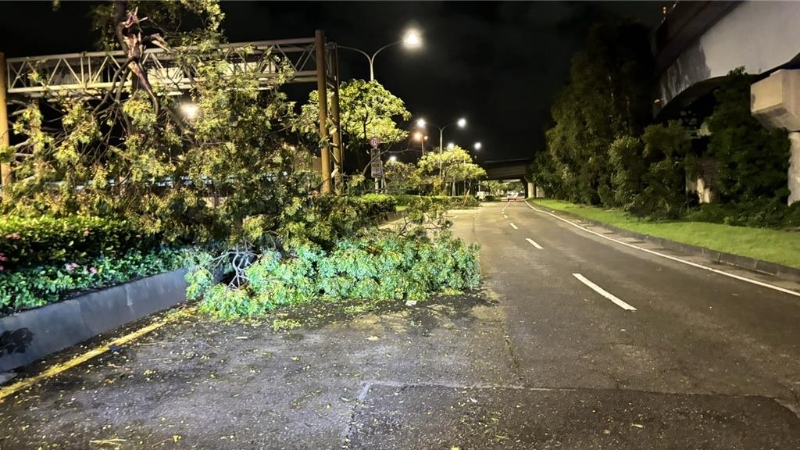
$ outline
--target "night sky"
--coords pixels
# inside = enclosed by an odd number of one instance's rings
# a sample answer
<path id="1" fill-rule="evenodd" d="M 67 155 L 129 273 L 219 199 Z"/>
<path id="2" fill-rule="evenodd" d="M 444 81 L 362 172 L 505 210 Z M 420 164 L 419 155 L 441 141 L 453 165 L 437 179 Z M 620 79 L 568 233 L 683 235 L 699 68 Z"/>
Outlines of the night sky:
<path id="1" fill-rule="evenodd" d="M 469 123 L 467 129 L 447 128 L 444 139 L 469 148 L 475 140 L 483 142 L 480 160 L 497 160 L 529 157 L 543 145 L 543 130 L 548 124 L 550 106 L 555 95 L 566 80 L 572 55 L 580 46 L 591 23 L 607 17 L 633 17 L 655 27 L 661 20 L 661 7 L 672 2 L 535 2 L 394 2 L 241 2 L 223 2 L 225 34 L 231 42 L 311 37 L 317 27 L 325 30 L 329 40 L 371 53 L 383 45 L 400 39 L 405 29 L 415 27 L 423 32 L 424 48 L 412 51 L 397 46 L 383 51 L 375 60 L 376 79 L 403 100 L 414 116 L 442 125 L 465 115 Z M 0 48 L 8 57 L 77 52 L 94 49 L 86 3 L 62 1 L 62 9 L 53 13 L 50 2 L 0 2 Z M 340 49 L 340 70 L 342 79 L 370 77 L 365 56 Z M 293 89 L 292 94 L 301 97 L 306 93 Z"/>

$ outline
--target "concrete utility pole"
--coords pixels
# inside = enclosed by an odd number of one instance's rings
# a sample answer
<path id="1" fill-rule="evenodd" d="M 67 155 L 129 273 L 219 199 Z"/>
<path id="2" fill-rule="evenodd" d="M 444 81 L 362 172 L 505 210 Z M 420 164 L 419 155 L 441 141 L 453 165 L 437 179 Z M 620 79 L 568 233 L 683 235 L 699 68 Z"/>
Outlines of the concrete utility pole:
<path id="1" fill-rule="evenodd" d="M 4 54 L 0 51 L 0 147 L 6 147 L 10 146 L 10 140 L 8 115 L 6 93 L 7 84 L 6 75 L 6 63 Z M 0 184 L 2 184 L 2 201 L 7 202 L 11 201 L 11 194 L 10 190 L 13 183 L 13 174 L 10 162 L 4 162 L 0 164 Z"/>
<path id="2" fill-rule="evenodd" d="M 315 35 L 316 65 L 318 92 L 320 139 L 326 143 L 321 150 L 321 160 L 322 194 L 332 194 L 330 154 L 330 148 L 327 142 L 328 138 L 327 119 L 327 75 L 325 37 L 323 30 L 316 30 Z"/>

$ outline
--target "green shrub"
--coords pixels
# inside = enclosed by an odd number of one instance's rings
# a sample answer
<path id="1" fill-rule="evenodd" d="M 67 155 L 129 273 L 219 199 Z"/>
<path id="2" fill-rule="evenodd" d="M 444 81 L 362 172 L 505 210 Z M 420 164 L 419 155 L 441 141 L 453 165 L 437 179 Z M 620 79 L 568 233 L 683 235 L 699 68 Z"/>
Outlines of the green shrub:
<path id="1" fill-rule="evenodd" d="M 158 245 L 158 236 L 144 233 L 134 228 L 129 222 L 84 216 L 25 218 L 13 216 L 4 216 L 0 222 L 0 253 L 8 260 L 3 263 L 5 271 L 34 267 L 41 265 L 57 266 L 68 263 L 77 263 L 82 265 L 102 255 L 114 255 L 132 250 L 146 251 Z"/>
<path id="2" fill-rule="evenodd" d="M 396 200 L 391 196 L 380 194 L 369 194 L 360 197 L 342 196 L 322 196 L 317 198 L 309 204 L 297 202 L 291 207 L 284 209 L 281 218 L 281 225 L 277 232 L 286 247 L 294 248 L 311 244 L 319 246 L 324 249 L 331 249 L 336 242 L 346 237 L 353 236 L 365 227 L 375 224 L 381 220 L 383 215 L 396 210 Z"/>
<path id="3" fill-rule="evenodd" d="M 195 270 L 187 276 L 192 294 L 203 295 L 201 310 L 224 320 L 263 314 L 278 307 L 312 301 L 336 302 L 347 299 L 376 300 L 423 300 L 432 294 L 478 288 L 480 281 L 477 245 L 468 246 L 445 231 L 432 239 L 415 235 L 401 236 L 375 230 L 368 237 L 342 240 L 329 252 L 310 247 L 298 248 L 285 258 L 279 252 L 266 252 L 246 270 L 249 284 L 237 290 L 218 284 L 210 287 L 207 269 Z"/>
<path id="4" fill-rule="evenodd" d="M 684 219 L 690 221 L 718 223 L 737 226 L 743 226 L 761 228 L 800 228 L 800 202 L 789 206 L 782 201 L 775 198 L 752 202 L 726 203 L 715 203 L 701 205 L 697 208 L 690 211 L 685 215 Z"/>
<path id="5" fill-rule="evenodd" d="M 91 258 L 86 258 L 84 263 L 48 264 L 35 267 L 24 267 L 14 271 L 0 271 L 0 315 L 42 306 L 60 301 L 73 293 L 84 290 L 102 288 L 127 282 L 135 279 L 159 274 L 185 267 L 198 264 L 200 253 L 193 250 L 164 248 L 144 252 L 137 249 L 114 256 L 98 256 Z"/>

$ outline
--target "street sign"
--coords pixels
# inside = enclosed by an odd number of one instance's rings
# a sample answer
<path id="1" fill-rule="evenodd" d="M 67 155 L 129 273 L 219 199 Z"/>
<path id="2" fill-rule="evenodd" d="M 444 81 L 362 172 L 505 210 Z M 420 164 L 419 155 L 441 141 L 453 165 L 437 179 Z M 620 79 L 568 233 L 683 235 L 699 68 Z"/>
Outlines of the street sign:
<path id="1" fill-rule="evenodd" d="M 383 167 L 379 152 L 373 149 L 371 153 L 371 174 L 372 178 L 378 179 L 383 177 Z"/>
<path id="2" fill-rule="evenodd" d="M 375 137 L 374 137 L 370 139 L 369 142 L 372 148 L 377 148 L 381 142 L 379 138 Z"/>

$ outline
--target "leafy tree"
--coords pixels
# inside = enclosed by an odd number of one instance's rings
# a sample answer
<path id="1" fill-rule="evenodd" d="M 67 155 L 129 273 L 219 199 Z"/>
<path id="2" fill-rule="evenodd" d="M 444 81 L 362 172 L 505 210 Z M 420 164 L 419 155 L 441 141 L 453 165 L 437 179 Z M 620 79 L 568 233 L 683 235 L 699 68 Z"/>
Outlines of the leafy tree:
<path id="1" fill-rule="evenodd" d="M 260 239 L 263 231 L 276 229 L 280 211 L 302 205 L 300 189 L 309 175 L 304 155 L 283 144 L 283 135 L 294 126 L 295 117 L 284 95 L 278 89 L 292 73 L 275 57 L 281 75 L 271 80 L 271 89 L 262 89 L 256 72 L 230 71 L 229 50 L 219 49 L 222 14 L 215 0 L 174 2 L 135 2 L 119 1 L 96 8 L 95 14 L 107 45 L 116 45 L 129 55 L 106 93 L 98 97 L 89 92 L 49 93 L 50 104 L 62 115 L 55 129 L 45 129 L 38 107 L 31 105 L 14 125 L 15 132 L 29 137 L 27 155 L 16 168 L 21 181 L 14 186 L 12 212 L 23 215 L 56 215 L 81 214 L 120 217 L 139 222 L 146 231 L 163 233 L 170 240 L 180 239 L 202 241 L 230 238 L 234 241 Z M 185 72 L 195 74 L 192 85 L 184 97 L 168 95 L 176 87 L 153 82 L 141 62 L 143 50 L 154 44 L 165 49 Z M 184 30 L 179 24 L 200 24 Z"/>
<path id="2" fill-rule="evenodd" d="M 405 193 L 416 188 L 419 184 L 415 175 L 416 167 L 414 164 L 397 161 L 389 161 L 384 166 L 384 178 L 386 182 L 386 188 L 389 193 Z"/>
<path id="3" fill-rule="evenodd" d="M 455 191 L 455 183 L 470 180 L 476 180 L 486 176 L 485 170 L 473 162 L 472 156 L 465 150 L 457 145 L 452 148 L 441 152 L 435 150 L 425 154 L 418 162 L 418 172 L 419 178 L 428 184 L 433 185 L 434 192 L 440 195 L 444 194 L 448 185 L 452 186 Z"/>
<path id="4" fill-rule="evenodd" d="M 540 156 L 533 168 L 536 179 L 550 190 L 573 201 L 594 204 L 615 202 L 611 182 L 613 176 L 607 149 L 618 135 L 639 135 L 644 126 L 650 121 L 650 96 L 652 59 L 648 45 L 648 27 L 634 22 L 624 22 L 617 24 L 598 24 L 591 29 L 584 49 L 573 58 L 569 82 L 555 100 L 552 110 L 554 126 L 546 132 L 547 156 Z"/>
<path id="5" fill-rule="evenodd" d="M 634 207 L 633 211 L 641 215 L 648 215 L 653 218 L 664 218 L 675 219 L 680 215 L 687 204 L 687 197 L 685 186 L 687 169 L 693 165 L 694 159 L 691 153 L 691 141 L 685 129 L 677 122 L 670 122 L 667 127 L 660 125 L 652 125 L 647 127 L 642 137 L 644 147 L 642 158 L 648 169 L 643 181 L 640 186 L 644 186 L 639 195 L 634 197 L 633 201 Z"/>
<path id="6" fill-rule="evenodd" d="M 712 115 L 707 121 L 711 135 L 707 154 L 715 158 L 719 164 L 719 186 L 721 201 L 726 202 L 746 202 L 764 199 L 775 199 L 785 203 L 789 193 L 787 183 L 790 153 L 790 144 L 785 130 L 779 129 L 767 130 L 750 113 L 750 86 L 753 79 L 740 68 L 731 72 L 720 89 L 714 93 L 718 103 Z"/>
<path id="7" fill-rule="evenodd" d="M 386 149 L 406 139 L 408 132 L 398 127 L 397 120 L 408 120 L 411 116 L 403 101 L 382 86 L 379 82 L 356 79 L 341 83 L 339 93 L 339 104 L 343 143 L 342 144 L 348 159 L 354 156 L 360 170 L 369 163 L 369 149 L 368 140 L 373 137 L 379 138 Z M 308 102 L 301 107 L 301 129 L 312 136 L 317 136 L 319 95 L 317 90 L 310 92 Z M 329 105 L 333 93 L 329 91 Z"/>

